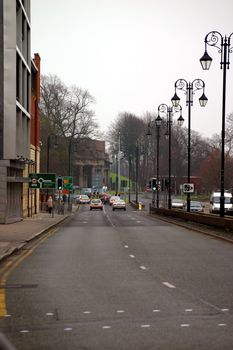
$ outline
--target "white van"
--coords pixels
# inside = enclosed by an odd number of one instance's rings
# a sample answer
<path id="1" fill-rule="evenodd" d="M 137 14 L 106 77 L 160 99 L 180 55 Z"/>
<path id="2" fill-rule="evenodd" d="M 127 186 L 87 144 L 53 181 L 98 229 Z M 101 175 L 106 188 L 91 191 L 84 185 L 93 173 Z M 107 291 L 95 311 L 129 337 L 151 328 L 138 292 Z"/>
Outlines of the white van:
<path id="1" fill-rule="evenodd" d="M 209 212 L 212 213 L 220 213 L 220 200 L 221 192 L 217 191 L 212 193 L 210 199 L 210 205 Z M 225 192 L 224 195 L 225 200 L 224 207 L 225 213 L 229 215 L 233 215 L 233 210 L 232 197 L 232 193 L 228 192 Z"/>

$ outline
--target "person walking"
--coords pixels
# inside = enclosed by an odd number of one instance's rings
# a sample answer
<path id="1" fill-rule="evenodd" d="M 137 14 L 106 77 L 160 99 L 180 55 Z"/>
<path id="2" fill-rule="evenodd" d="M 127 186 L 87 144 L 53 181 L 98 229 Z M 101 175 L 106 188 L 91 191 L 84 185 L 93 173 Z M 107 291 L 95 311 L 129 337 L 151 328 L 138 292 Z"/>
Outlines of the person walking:
<path id="1" fill-rule="evenodd" d="M 47 205 L 49 213 L 51 214 L 52 213 L 53 205 L 53 201 L 52 196 L 49 196 L 47 201 Z"/>

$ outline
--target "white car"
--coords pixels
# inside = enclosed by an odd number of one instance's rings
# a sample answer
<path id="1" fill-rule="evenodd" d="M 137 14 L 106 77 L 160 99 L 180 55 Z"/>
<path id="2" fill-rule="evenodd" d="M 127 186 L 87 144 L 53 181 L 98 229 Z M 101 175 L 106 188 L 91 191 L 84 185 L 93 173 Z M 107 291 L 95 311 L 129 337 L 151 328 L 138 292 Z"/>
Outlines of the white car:
<path id="1" fill-rule="evenodd" d="M 113 211 L 117 209 L 121 209 L 126 210 L 126 204 L 124 200 L 120 199 L 115 201 L 114 201 L 112 205 L 112 209 Z"/>
<path id="2" fill-rule="evenodd" d="M 173 198 L 172 200 L 171 207 L 175 209 L 182 209 L 184 208 L 184 204 L 183 200 L 177 198 Z"/>

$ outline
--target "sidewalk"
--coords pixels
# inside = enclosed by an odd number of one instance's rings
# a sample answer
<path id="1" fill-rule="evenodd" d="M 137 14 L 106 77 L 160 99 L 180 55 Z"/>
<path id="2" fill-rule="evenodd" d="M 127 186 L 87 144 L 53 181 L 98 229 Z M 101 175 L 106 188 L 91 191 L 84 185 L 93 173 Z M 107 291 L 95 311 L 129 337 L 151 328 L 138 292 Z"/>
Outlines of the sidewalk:
<path id="1" fill-rule="evenodd" d="M 33 239 L 37 236 L 47 231 L 51 228 L 57 225 L 63 221 L 73 213 L 66 213 L 63 215 L 58 215 L 56 212 L 52 218 L 52 214 L 46 213 L 40 213 L 30 218 L 26 218 L 22 221 L 14 223 L 8 224 L 0 224 L 0 261 L 12 254 L 14 252 L 20 249 L 26 245 L 29 241 Z M 72 212 L 77 209 L 73 208 Z"/>

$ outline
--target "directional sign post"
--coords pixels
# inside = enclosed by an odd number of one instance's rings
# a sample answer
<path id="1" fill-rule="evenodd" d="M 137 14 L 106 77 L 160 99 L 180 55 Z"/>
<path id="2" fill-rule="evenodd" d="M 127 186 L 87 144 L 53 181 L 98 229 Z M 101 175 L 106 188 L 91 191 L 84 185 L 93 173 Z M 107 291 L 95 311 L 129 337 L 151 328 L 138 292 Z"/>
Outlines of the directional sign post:
<path id="1" fill-rule="evenodd" d="M 56 188 L 56 174 L 52 173 L 29 173 L 29 188 L 40 189 L 51 189 Z"/>
<path id="2" fill-rule="evenodd" d="M 190 183 L 184 183 L 183 186 L 183 193 L 194 193 L 194 184 Z"/>
<path id="3" fill-rule="evenodd" d="M 67 176 L 63 176 L 63 190 L 73 191 L 71 190 L 73 190 L 73 177 Z"/>

